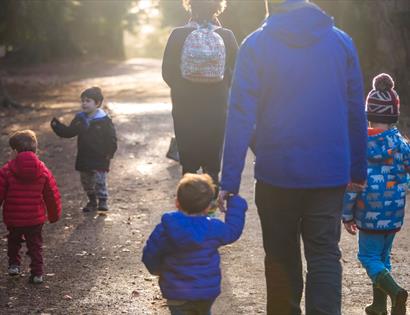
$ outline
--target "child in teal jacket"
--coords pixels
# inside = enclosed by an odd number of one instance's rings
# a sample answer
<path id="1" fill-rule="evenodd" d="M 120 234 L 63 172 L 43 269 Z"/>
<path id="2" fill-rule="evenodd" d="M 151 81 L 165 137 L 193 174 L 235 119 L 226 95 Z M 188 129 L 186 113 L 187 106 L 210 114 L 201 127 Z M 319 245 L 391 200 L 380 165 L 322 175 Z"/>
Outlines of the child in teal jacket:
<path id="1" fill-rule="evenodd" d="M 392 315 L 405 315 L 406 309 L 407 291 L 400 287 L 390 274 L 391 268 L 390 254 L 396 233 L 400 230 L 403 224 L 406 200 L 407 182 L 407 174 L 410 170 L 410 146 L 408 142 L 392 124 L 397 122 L 399 114 L 399 99 L 397 94 L 393 89 L 394 83 L 390 76 L 382 74 L 374 78 L 374 88 L 369 94 L 367 101 L 367 113 L 370 124 L 368 131 L 368 172 L 367 185 L 363 191 L 357 191 L 349 187 L 345 196 L 343 219 L 346 229 L 349 233 L 355 234 L 359 228 L 359 249 L 358 258 L 366 270 L 373 283 L 373 303 L 366 308 L 366 313 L 370 315 L 387 315 L 387 294 L 392 300 Z"/>

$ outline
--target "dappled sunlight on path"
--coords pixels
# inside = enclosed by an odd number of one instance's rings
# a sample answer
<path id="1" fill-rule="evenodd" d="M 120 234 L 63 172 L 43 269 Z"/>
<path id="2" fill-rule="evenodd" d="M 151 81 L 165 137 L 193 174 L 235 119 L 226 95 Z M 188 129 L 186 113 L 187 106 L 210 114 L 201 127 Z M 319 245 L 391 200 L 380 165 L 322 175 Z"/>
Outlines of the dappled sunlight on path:
<path id="1" fill-rule="evenodd" d="M 126 115 L 130 114 L 135 115 L 142 115 L 158 113 L 170 113 L 172 107 L 170 103 L 138 103 L 110 102 L 108 105 L 109 110 L 116 115 Z"/>
<path id="2" fill-rule="evenodd" d="M 96 71 L 85 73 L 72 73 L 74 66 L 61 65 L 65 72 L 60 75 L 53 73 L 49 76 L 39 66 L 32 75 L 29 70 L 8 79 L 11 83 L 20 80 L 28 85 L 29 95 L 35 92 L 38 108 L 27 113 L 11 111 L 1 116 L 0 153 L 1 162 L 5 162 L 8 156 L 8 134 L 18 129 L 31 128 L 39 135 L 40 156 L 53 171 L 62 193 L 64 206 L 63 217 L 59 223 L 45 226 L 45 256 L 47 276 L 45 286 L 33 288 L 26 283 L 27 277 L 12 279 L 3 274 L 0 278 L 0 314 L 29 314 L 33 313 L 70 314 L 105 314 L 164 315 L 169 314 L 161 297 L 157 283 L 157 278 L 150 275 L 141 262 L 141 253 L 146 239 L 164 212 L 175 209 L 175 188 L 182 171 L 178 164 L 165 158 L 170 139 L 174 135 L 168 87 L 162 82 L 160 72 L 161 62 L 157 60 L 134 59 L 127 62 L 93 66 Z M 84 215 L 81 211 L 85 198 L 80 186 L 78 175 L 74 170 L 75 150 L 75 139 L 68 140 L 60 139 L 51 132 L 49 122 L 53 116 L 61 118 L 67 124 L 79 109 L 79 93 L 91 84 L 102 86 L 105 97 L 105 107 L 112 117 L 117 129 L 119 145 L 109 176 L 110 204 L 111 210 L 104 217 L 95 213 Z M 223 280 L 222 294 L 215 303 L 213 310 L 215 315 L 264 314 L 265 304 L 265 288 L 262 241 L 259 220 L 253 200 L 253 155 L 249 154 L 242 180 L 241 194 L 248 200 L 249 206 L 244 233 L 239 241 L 221 249 Z M 355 256 L 357 247 L 355 238 L 344 233 L 342 241 L 344 275 L 343 300 L 343 315 L 362 315 L 364 305 L 370 301 L 371 285 Z M 394 273 L 405 287 L 409 286 L 409 232 L 410 216 L 407 216 L 406 226 L 399 234 L 393 255 Z M 41 77 L 41 89 L 37 89 L 34 81 L 37 76 Z M 6 266 L 6 257 L 4 253 L 0 260 L 4 272 Z M 3 225 L 0 229 L 1 236 L 6 234 Z M 27 272 L 28 265 L 26 258 L 23 271 Z M 26 91 L 24 86 L 19 86 L 20 91 Z M 0 242 L 5 249 L 4 237 Z M 64 299 L 67 294 L 73 299 Z"/>

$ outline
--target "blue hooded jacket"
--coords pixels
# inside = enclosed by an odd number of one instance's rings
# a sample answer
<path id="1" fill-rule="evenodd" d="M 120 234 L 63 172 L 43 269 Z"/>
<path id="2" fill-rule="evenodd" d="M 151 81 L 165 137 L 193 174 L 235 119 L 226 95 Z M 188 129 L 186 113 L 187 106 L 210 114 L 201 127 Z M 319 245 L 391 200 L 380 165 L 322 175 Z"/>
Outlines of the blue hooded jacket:
<path id="1" fill-rule="evenodd" d="M 245 200 L 238 196 L 229 198 L 225 222 L 205 216 L 190 216 L 178 211 L 164 214 L 160 223 L 151 234 L 144 248 L 142 260 L 150 273 L 160 276 L 159 283 L 164 298 L 174 300 L 213 300 L 220 294 L 221 278 L 219 248 L 220 246 L 232 243 L 240 237 L 244 226 L 247 204 Z"/>
<path id="2" fill-rule="evenodd" d="M 255 175 L 256 179 L 274 186 L 286 188 L 318 188 L 342 186 L 351 181 L 364 181 L 366 177 L 366 157 L 367 127 L 362 77 L 357 53 L 352 40 L 349 36 L 334 26 L 333 20 L 315 5 L 301 0 L 289 0 L 277 7 L 260 29 L 251 34 L 243 43 L 239 52 L 231 91 L 224 152 L 221 186 L 224 191 L 238 192 L 248 146 L 253 138 L 256 157 L 255 166 Z"/>
<path id="3" fill-rule="evenodd" d="M 352 191 L 347 191 L 344 198 L 343 217 L 343 221 L 348 222 L 354 220 L 359 229 L 367 231 L 398 231 L 403 224 L 407 185 L 407 175 L 410 171 L 410 146 L 407 141 L 401 135 L 398 130 L 395 128 L 369 137 L 368 148 L 368 174 L 367 187 L 363 192 L 359 193 Z"/>

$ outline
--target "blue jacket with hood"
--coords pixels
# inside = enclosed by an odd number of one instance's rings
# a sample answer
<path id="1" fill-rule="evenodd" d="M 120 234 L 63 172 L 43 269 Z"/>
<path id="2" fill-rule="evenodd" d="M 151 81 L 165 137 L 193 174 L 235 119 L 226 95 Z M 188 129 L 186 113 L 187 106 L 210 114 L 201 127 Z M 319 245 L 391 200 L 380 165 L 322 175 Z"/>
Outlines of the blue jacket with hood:
<path id="1" fill-rule="evenodd" d="M 352 40 L 349 36 L 334 26 L 333 20 L 315 5 L 303 0 L 289 0 L 279 5 L 263 25 L 243 42 L 238 55 L 230 98 L 225 144 L 221 185 L 223 189 L 234 193 L 238 192 L 247 149 L 254 135 L 255 165 L 255 175 L 256 179 L 274 186 L 286 188 L 318 188 L 342 186 L 351 181 L 364 181 L 366 177 L 366 152 L 367 132 L 362 77 L 357 53 Z"/>
<path id="2" fill-rule="evenodd" d="M 399 132 L 396 127 L 376 135 L 369 136 L 367 153 L 369 166 L 368 167 L 368 177 L 366 189 L 360 193 L 348 190 L 345 195 L 343 214 L 343 219 L 345 222 L 354 221 L 359 229 L 370 232 L 397 232 L 402 227 L 404 218 L 406 199 L 407 183 L 408 179 L 407 175 L 410 171 L 410 146 L 408 142 Z"/>
<path id="3" fill-rule="evenodd" d="M 159 283 L 164 298 L 174 300 L 213 300 L 220 294 L 221 278 L 219 247 L 236 241 L 240 236 L 244 226 L 247 204 L 245 200 L 238 196 L 233 196 L 228 201 L 228 208 L 224 223 L 218 219 L 205 216 L 190 216 L 178 211 L 164 214 L 160 223 L 156 227 L 150 236 L 144 248 L 142 260 L 150 273 L 160 276 Z"/>

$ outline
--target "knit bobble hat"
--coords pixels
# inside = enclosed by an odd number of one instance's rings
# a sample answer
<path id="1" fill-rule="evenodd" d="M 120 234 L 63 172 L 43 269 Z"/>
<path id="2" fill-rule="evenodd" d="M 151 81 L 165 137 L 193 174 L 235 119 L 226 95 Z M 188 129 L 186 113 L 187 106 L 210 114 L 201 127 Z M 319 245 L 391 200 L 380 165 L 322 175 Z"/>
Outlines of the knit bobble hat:
<path id="1" fill-rule="evenodd" d="M 400 114 L 400 104 L 399 97 L 394 88 L 394 81 L 390 75 L 383 73 L 376 76 L 373 80 L 373 89 L 368 95 L 366 101 L 366 108 L 368 120 L 371 122 L 380 123 L 392 124 L 397 122 Z"/>

